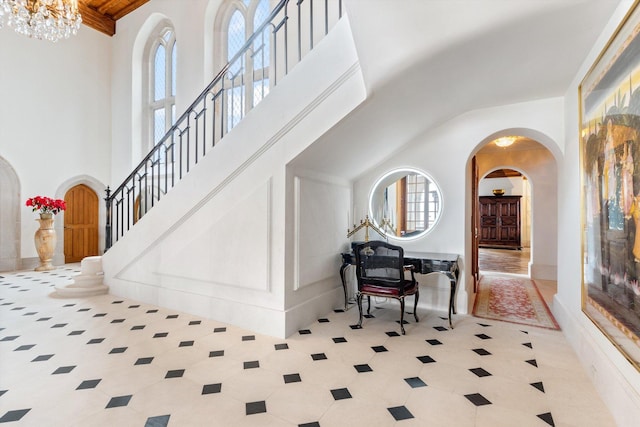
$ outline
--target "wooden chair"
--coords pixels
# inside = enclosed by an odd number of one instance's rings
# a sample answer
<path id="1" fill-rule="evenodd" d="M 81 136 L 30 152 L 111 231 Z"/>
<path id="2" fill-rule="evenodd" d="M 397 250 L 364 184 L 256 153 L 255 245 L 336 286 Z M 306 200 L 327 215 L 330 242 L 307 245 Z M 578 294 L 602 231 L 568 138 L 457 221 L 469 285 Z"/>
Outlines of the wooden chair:
<path id="1" fill-rule="evenodd" d="M 419 287 L 414 275 L 413 265 L 404 266 L 404 252 L 402 247 L 393 245 L 383 241 L 371 241 L 356 245 L 354 249 L 356 262 L 356 274 L 358 287 L 357 300 L 359 311 L 359 318 L 358 327 L 362 327 L 363 317 L 362 298 L 366 295 L 368 299 L 368 307 L 367 314 L 370 314 L 371 302 L 371 296 L 378 297 L 399 299 L 401 308 L 400 323 L 402 334 L 405 334 L 404 324 L 405 296 L 415 295 L 413 312 L 416 322 L 419 321 L 416 311 L 419 295 Z M 405 271 L 410 271 L 410 279 L 405 278 Z"/>

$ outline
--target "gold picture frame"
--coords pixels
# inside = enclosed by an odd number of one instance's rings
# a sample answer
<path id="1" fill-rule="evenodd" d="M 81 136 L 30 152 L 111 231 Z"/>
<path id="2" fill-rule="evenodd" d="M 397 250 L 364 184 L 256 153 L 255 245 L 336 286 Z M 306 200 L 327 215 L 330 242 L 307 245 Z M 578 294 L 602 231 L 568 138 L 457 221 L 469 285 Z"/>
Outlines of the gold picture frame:
<path id="1" fill-rule="evenodd" d="M 582 310 L 635 367 L 640 371 L 640 9 L 636 0 L 631 8 L 579 86 L 580 130 L 580 169 L 582 185 Z"/>

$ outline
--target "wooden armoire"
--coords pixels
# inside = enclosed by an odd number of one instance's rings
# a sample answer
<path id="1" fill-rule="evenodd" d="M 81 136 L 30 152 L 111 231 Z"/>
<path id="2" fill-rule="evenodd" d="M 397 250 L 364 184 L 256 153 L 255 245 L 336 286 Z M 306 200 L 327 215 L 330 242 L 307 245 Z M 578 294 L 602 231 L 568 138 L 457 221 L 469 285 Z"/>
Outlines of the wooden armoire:
<path id="1" fill-rule="evenodd" d="M 481 247 L 522 249 L 521 240 L 521 210 L 520 206 L 521 196 L 479 196 L 479 212 L 480 232 L 478 245 Z"/>

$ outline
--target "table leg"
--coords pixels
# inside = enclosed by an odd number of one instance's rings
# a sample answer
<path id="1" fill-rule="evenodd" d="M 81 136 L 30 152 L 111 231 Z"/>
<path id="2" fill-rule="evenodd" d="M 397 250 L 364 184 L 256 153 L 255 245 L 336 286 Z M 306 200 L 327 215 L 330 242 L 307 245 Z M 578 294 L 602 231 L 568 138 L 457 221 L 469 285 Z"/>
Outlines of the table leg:
<path id="1" fill-rule="evenodd" d="M 345 305 L 344 306 L 345 312 L 348 308 L 348 297 L 346 281 L 345 275 L 345 271 L 350 265 L 350 263 L 346 262 L 341 265 L 340 270 L 340 275 L 342 283 L 343 288 Z"/>

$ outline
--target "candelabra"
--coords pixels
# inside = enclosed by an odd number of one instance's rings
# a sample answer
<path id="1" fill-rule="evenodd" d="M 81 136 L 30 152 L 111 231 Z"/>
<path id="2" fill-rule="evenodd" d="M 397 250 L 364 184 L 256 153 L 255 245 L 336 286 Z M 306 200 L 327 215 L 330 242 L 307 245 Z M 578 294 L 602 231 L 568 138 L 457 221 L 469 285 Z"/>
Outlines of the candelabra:
<path id="1" fill-rule="evenodd" d="M 352 230 L 347 229 L 347 237 L 350 237 L 357 232 L 363 228 L 365 228 L 365 237 L 364 241 L 367 242 L 369 241 L 369 228 L 371 228 L 375 231 L 381 236 L 385 236 L 385 233 L 370 221 L 368 215 L 366 215 L 364 220 L 361 220 L 359 225 L 354 224 Z"/>

